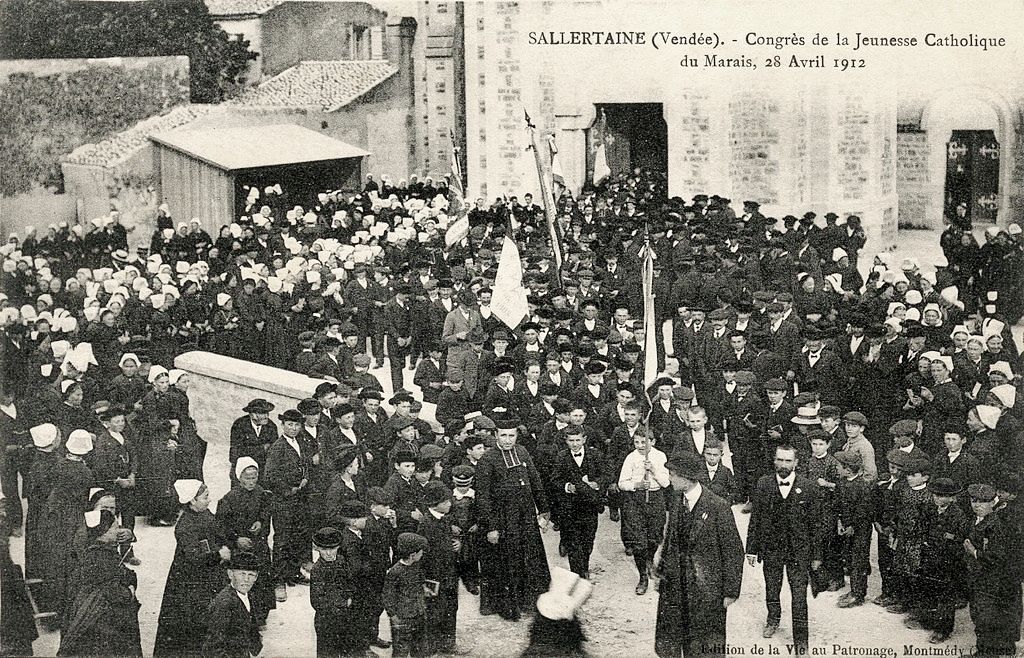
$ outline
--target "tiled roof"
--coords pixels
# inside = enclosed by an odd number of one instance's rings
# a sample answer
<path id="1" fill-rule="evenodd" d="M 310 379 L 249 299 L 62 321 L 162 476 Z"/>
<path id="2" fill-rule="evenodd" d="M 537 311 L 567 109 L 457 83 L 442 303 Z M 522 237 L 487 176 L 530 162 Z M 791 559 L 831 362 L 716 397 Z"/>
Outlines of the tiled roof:
<path id="1" fill-rule="evenodd" d="M 282 3 L 286 0 L 204 0 L 212 16 L 231 16 L 255 14 L 260 15 Z"/>
<path id="2" fill-rule="evenodd" d="M 197 104 L 177 106 L 165 114 L 148 118 L 127 129 L 100 142 L 82 145 L 63 158 L 61 162 L 109 167 L 120 163 L 149 145 L 148 139 L 150 135 L 181 127 L 214 110 L 214 106 Z"/>
<path id="3" fill-rule="evenodd" d="M 316 106 L 327 112 L 334 111 L 357 99 L 399 71 L 386 60 L 356 61 L 304 61 L 286 70 L 239 97 L 230 103 L 252 106 L 274 106 L 279 107 Z"/>

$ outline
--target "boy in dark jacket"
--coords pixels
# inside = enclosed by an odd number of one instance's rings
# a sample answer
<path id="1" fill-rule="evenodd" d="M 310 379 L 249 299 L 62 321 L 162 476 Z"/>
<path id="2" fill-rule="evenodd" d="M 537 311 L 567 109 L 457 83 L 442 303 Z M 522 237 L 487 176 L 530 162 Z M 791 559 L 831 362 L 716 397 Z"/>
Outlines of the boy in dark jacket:
<path id="1" fill-rule="evenodd" d="M 909 462 L 908 454 L 896 448 L 891 448 L 886 456 L 888 467 L 888 477 L 880 479 L 875 486 L 874 526 L 878 537 L 878 560 L 881 583 L 881 594 L 872 601 L 886 608 L 895 603 L 896 583 L 892 570 L 893 554 L 892 544 L 894 537 L 896 513 L 898 508 L 898 497 L 902 489 L 908 487 L 903 476 L 905 467 Z"/>
<path id="2" fill-rule="evenodd" d="M 384 607 L 390 618 L 392 630 L 393 656 L 397 658 L 403 656 L 425 656 L 424 638 L 425 632 L 426 598 L 424 577 L 420 562 L 428 545 L 426 538 L 415 533 L 403 533 L 399 535 L 395 555 L 399 560 L 388 570 L 385 580 L 383 592 Z"/>
<path id="3" fill-rule="evenodd" d="M 363 530 L 363 538 L 368 553 L 367 578 L 364 589 L 360 594 L 365 610 L 366 635 L 371 646 L 383 649 L 391 648 L 391 643 L 379 637 L 379 623 L 381 614 L 384 610 L 381 594 L 386 574 L 393 562 L 391 555 L 397 540 L 397 520 L 394 508 L 394 496 L 381 487 L 372 487 L 367 490 L 367 496 L 370 512 Z"/>
<path id="4" fill-rule="evenodd" d="M 425 580 L 431 585 L 436 583 L 437 595 L 426 599 L 426 627 L 425 638 L 427 655 L 455 653 L 456 623 L 458 607 L 458 557 L 463 541 L 454 535 L 450 513 L 452 506 L 452 492 L 441 481 L 432 481 L 425 486 L 423 504 L 427 508 L 419 527 L 419 534 L 427 539 L 428 545 L 421 563 Z"/>
<path id="5" fill-rule="evenodd" d="M 825 430 L 816 429 L 806 433 L 811 452 L 806 465 L 808 479 L 817 484 L 821 495 L 821 506 L 822 520 L 826 528 L 836 528 L 836 489 L 839 478 L 836 458 L 830 453 L 831 437 Z M 837 534 L 830 532 L 825 535 L 823 550 L 823 563 L 822 568 L 811 573 L 818 591 L 838 591 L 844 587 L 845 581 L 842 560 L 842 546 Z"/>
<path id="6" fill-rule="evenodd" d="M 480 572 L 478 560 L 477 543 L 479 538 L 478 527 L 476 520 L 476 506 L 475 491 L 472 487 L 475 474 L 474 468 L 467 464 L 461 464 L 452 469 L 453 501 L 451 513 L 454 533 L 461 541 L 461 548 L 458 555 L 458 570 L 459 576 L 468 591 L 472 594 L 479 594 Z"/>
<path id="7" fill-rule="evenodd" d="M 840 451 L 835 454 L 838 478 L 835 493 L 836 531 L 850 578 L 850 592 L 842 596 L 837 602 L 837 607 L 846 608 L 863 605 L 866 596 L 868 576 L 870 572 L 870 548 L 874 511 L 873 484 L 866 481 L 862 476 L 864 465 L 862 457 L 854 452 Z"/>
<path id="8" fill-rule="evenodd" d="M 314 534 L 313 545 L 319 557 L 310 574 L 310 602 L 315 612 L 314 626 L 318 656 L 337 656 L 353 654 L 359 645 L 358 628 L 352 618 L 352 600 L 355 586 L 346 562 L 337 558 L 341 540 L 341 532 L 334 527 L 323 527 Z M 345 501 L 341 507 L 362 506 L 358 501 Z M 346 516 L 357 515 L 362 512 L 342 510 Z"/>
<path id="9" fill-rule="evenodd" d="M 371 639 L 371 627 L 375 618 L 374 613 L 379 617 L 380 611 L 374 609 L 372 604 L 374 595 L 379 590 L 375 588 L 375 566 L 373 562 L 370 545 L 366 538 L 367 513 L 364 505 L 356 501 L 347 501 L 339 506 L 337 516 L 345 525 L 340 534 L 339 555 L 343 557 L 353 588 L 350 616 L 354 628 L 351 636 L 353 653 L 368 652 Z"/>
<path id="10" fill-rule="evenodd" d="M 917 616 L 920 623 L 908 622 L 909 627 L 921 626 L 933 631 L 928 641 L 933 644 L 944 643 L 952 633 L 957 599 L 960 588 L 961 575 L 964 569 L 964 542 L 968 534 L 968 521 L 956 499 L 962 493 L 959 486 L 953 479 L 942 477 L 928 482 L 928 489 L 931 493 L 933 505 L 928 509 L 924 521 L 924 542 L 921 561 L 921 594 L 917 608 Z"/>
<path id="11" fill-rule="evenodd" d="M 570 424 L 565 430 L 564 438 L 566 447 L 556 457 L 552 470 L 552 489 L 558 492 L 559 500 L 561 542 L 567 553 L 571 570 L 585 579 L 589 579 L 589 564 L 598 525 L 598 517 L 604 510 L 605 504 L 603 494 L 606 484 L 603 470 L 605 466 L 604 458 L 597 449 L 587 444 L 583 427 Z"/>
<path id="12" fill-rule="evenodd" d="M 418 507 L 421 495 L 422 487 L 414 477 L 416 470 L 416 455 L 411 452 L 404 451 L 396 453 L 393 460 L 395 472 L 393 472 L 383 488 L 394 497 L 394 509 L 397 520 L 397 529 L 399 533 L 410 532 L 417 527 L 422 515 Z"/>
<path id="13" fill-rule="evenodd" d="M 892 572 L 896 580 L 895 588 L 896 602 L 886 608 L 891 613 L 902 614 L 911 610 L 921 595 L 922 573 L 921 555 L 925 537 L 925 516 L 934 505 L 927 484 L 931 471 L 931 462 L 925 457 L 912 459 L 905 468 L 906 488 L 902 488 L 898 494 L 894 533 L 890 544 L 893 550 Z"/>
<path id="14" fill-rule="evenodd" d="M 717 438 L 708 437 L 705 442 L 703 453 L 706 470 L 706 476 L 701 480 L 701 484 L 707 487 L 730 505 L 740 502 L 740 495 L 739 484 L 732 470 L 721 462 L 723 451 L 723 445 Z"/>

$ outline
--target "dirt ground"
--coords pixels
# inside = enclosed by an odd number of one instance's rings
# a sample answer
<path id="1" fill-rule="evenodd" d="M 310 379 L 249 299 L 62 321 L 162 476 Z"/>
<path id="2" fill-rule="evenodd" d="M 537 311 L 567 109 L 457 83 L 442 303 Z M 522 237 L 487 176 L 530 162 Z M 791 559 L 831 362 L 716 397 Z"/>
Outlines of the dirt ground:
<path id="1" fill-rule="evenodd" d="M 606 513 L 601 519 L 592 562 L 593 594 L 580 613 L 589 641 L 587 647 L 592 656 L 653 656 L 654 630 L 657 594 L 653 589 L 640 598 L 634 594 L 636 574 L 632 559 L 624 554 L 619 537 L 619 524 L 610 522 Z M 905 629 L 902 618 L 869 603 L 859 608 L 838 610 L 834 602 L 843 593 L 825 593 L 810 601 L 810 655 L 839 657 L 864 656 L 956 656 L 972 652 L 974 644 L 973 628 L 966 609 L 957 612 L 954 634 L 945 645 L 929 646 L 927 631 Z M 760 636 L 765 617 L 764 583 L 760 567 L 745 566 L 741 598 L 728 610 L 728 637 L 732 656 L 788 656 L 788 644 L 792 643 L 788 587 L 782 588 L 783 619 L 776 637 L 764 641 Z M 140 621 L 144 653 L 151 655 L 163 586 L 175 548 L 173 528 L 149 527 L 141 517 L 136 530 L 139 540 L 135 551 L 144 563 L 135 569 L 139 576 Z M 458 646 L 475 656 L 516 656 L 525 645 L 530 621 L 507 622 L 496 616 L 480 617 L 478 598 L 461 589 L 458 622 Z M 316 656 L 312 616 L 307 586 L 289 587 L 287 600 L 271 614 L 263 634 L 265 657 Z M 214 500 L 228 490 L 227 433 L 230 419 L 226 419 L 222 436 L 212 436 L 205 471 Z M 902 232 L 897 258 L 914 257 L 928 270 L 927 263 L 941 257 L 935 231 Z M 35 655 L 55 656 L 59 641 L 58 633 L 48 633 L 35 641 Z M 557 534 L 550 530 L 543 535 L 550 565 L 569 566 L 557 553 Z M 22 564 L 23 539 L 11 539 L 14 560 Z M 749 517 L 734 510 L 741 536 L 745 536 Z M 878 594 L 877 570 L 869 580 L 869 598 Z M 390 389 L 389 370 L 382 369 L 373 373 Z M 381 621 L 382 637 L 390 636 L 386 617 Z M 1017 326 L 1014 332 L 1020 344 L 1022 327 Z M 407 371 L 407 387 L 412 391 L 411 372 Z M 433 417 L 429 404 L 423 416 Z M 373 650 L 383 657 L 391 651 Z"/>

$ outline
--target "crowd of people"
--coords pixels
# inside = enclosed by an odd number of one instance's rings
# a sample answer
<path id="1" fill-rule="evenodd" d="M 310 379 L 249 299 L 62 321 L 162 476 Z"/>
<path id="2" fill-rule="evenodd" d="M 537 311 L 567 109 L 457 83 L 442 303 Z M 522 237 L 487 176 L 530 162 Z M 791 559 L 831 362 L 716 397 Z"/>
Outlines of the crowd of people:
<path id="1" fill-rule="evenodd" d="M 198 220 L 177 223 L 164 205 L 149 243 L 133 251 L 117 213 L 79 225 L 11 236 L 0 249 L 1 411 L 4 538 L 25 536 L 24 566 L 4 554 L 2 644 L 16 655 L 32 654 L 34 604 L 47 628 L 61 631 L 61 655 L 141 655 L 135 569 L 148 566 L 132 549 L 136 519 L 173 528 L 176 546 L 159 613 L 154 655 L 259 655 L 262 627 L 292 586 L 309 586 L 319 656 L 359 655 L 389 646 L 395 655 L 455 654 L 460 586 L 479 599 L 480 613 L 516 620 L 536 612 L 529 654 L 583 652 L 574 610 L 589 589 L 590 562 L 599 523 L 619 524 L 622 550 L 638 571 L 635 597 L 660 584 L 656 647 L 659 656 L 724 654 L 727 607 L 740 595 L 744 558 L 763 567 L 766 591 L 765 639 L 778 632 L 783 572 L 791 588 L 793 643 L 806 650 L 810 636 L 806 591 L 844 591 L 839 608 L 864 605 L 874 565 L 882 592 L 871 601 L 942 644 L 951 637 L 956 609 L 968 604 L 980 655 L 1013 655 L 1020 631 L 1024 520 L 1018 500 L 1024 452 L 1021 354 L 1010 330 L 1024 311 L 1024 240 L 1018 225 L 987 229 L 979 247 L 965 213 L 958 211 L 940 240 L 948 264 L 926 272 L 916 261 L 862 253 L 867 239 L 857 216 L 765 217 L 753 200 L 737 215 L 724 197 L 669 198 L 665 175 L 637 169 L 558 200 L 556 214 L 563 263 L 557 267 L 544 212 L 529 195 L 472 203 L 467 237 L 445 241 L 456 216 L 446 182 L 367 180 L 361 193 L 325 192 L 299 206 L 279 186 L 250 190 L 243 216 L 209 234 Z M 231 491 L 213 505 L 205 482 L 207 443 L 189 409 L 190 374 L 174 368 L 176 355 L 202 349 L 313 377 L 308 397 L 287 410 L 253 398 L 229 427 L 202 430 L 228 433 Z M 504 236 L 519 244 L 529 311 L 517 327 L 507 327 L 490 308 Z M 644 327 L 641 266 L 646 248 L 653 252 L 655 324 Z M 540 529 L 555 530 L 573 576 L 551 575 Z M 646 331 L 656 332 L 658 374 L 644 373 Z M 749 531 L 741 539 L 734 514 L 750 514 Z M 382 640 L 379 623 L 386 611 L 392 640 Z M 388 364 L 388 387 L 371 372 Z"/>

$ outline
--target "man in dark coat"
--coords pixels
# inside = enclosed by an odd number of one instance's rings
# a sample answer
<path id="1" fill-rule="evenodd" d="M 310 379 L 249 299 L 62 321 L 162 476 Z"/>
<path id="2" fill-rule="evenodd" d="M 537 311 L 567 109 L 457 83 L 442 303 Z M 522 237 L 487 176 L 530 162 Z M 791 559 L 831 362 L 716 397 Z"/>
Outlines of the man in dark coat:
<path id="1" fill-rule="evenodd" d="M 237 418 L 231 426 L 229 456 L 231 482 L 234 482 L 234 470 L 237 459 L 243 456 L 249 456 L 255 459 L 262 473 L 266 458 L 267 451 L 278 438 L 278 431 L 276 425 L 269 420 L 269 414 L 274 408 L 273 404 L 262 398 L 251 400 L 242 410 L 249 415 Z"/>
<path id="2" fill-rule="evenodd" d="M 292 408 L 279 416 L 282 422 L 283 434 L 271 447 L 267 455 L 265 483 L 274 496 L 273 513 L 274 533 L 273 558 L 277 600 L 284 601 L 287 595 L 286 585 L 309 579 L 300 572 L 303 567 L 311 567 L 312 530 L 310 526 L 308 496 L 311 458 L 299 437 L 303 421 L 302 414 Z"/>
<path id="3" fill-rule="evenodd" d="M 236 551 L 226 569 L 231 583 L 224 587 L 211 602 L 208 609 L 209 622 L 203 647 L 203 654 L 207 656 L 247 658 L 258 655 L 262 651 L 263 643 L 248 594 L 258 577 L 259 565 L 256 557 L 250 553 Z"/>
<path id="4" fill-rule="evenodd" d="M 968 488 L 975 519 L 963 547 L 966 552 L 967 569 L 972 585 L 970 600 L 970 617 L 974 624 L 977 641 L 976 653 L 980 656 L 1014 655 L 1020 635 L 1022 612 L 1021 573 L 1021 541 L 1019 529 L 1014 528 L 1011 520 L 1003 517 L 1002 512 L 994 511 L 996 492 L 993 487 L 983 484 L 973 484 Z"/>
<path id="5" fill-rule="evenodd" d="M 555 459 L 552 470 L 552 491 L 558 491 L 561 540 L 568 557 L 570 570 L 589 580 L 589 564 L 598 525 L 598 518 L 605 508 L 604 493 L 607 483 L 605 459 L 596 447 L 588 444 L 582 427 L 570 424 L 564 432 L 565 446 Z M 621 466 L 621 460 L 616 460 L 616 466 Z"/>
<path id="6" fill-rule="evenodd" d="M 808 611 L 806 595 L 810 569 L 819 569 L 822 561 L 822 546 L 825 529 L 820 512 L 820 500 L 816 485 L 803 476 L 795 473 L 798 461 L 796 449 L 789 445 L 780 445 L 775 450 L 774 473 L 761 477 L 751 495 L 753 506 L 747 538 L 747 560 L 752 567 L 759 561 L 763 563 L 768 615 L 763 634 L 764 639 L 772 637 L 777 630 L 781 616 L 780 594 L 783 574 L 786 570 L 792 597 L 792 629 L 794 645 L 805 650 L 808 644 Z"/>
<path id="7" fill-rule="evenodd" d="M 394 298 L 386 303 L 383 309 L 393 390 L 397 391 L 403 388 L 404 377 L 403 370 L 411 350 L 411 346 L 414 323 L 410 303 L 411 288 L 406 284 L 398 284 Z"/>
<path id="8" fill-rule="evenodd" d="M 549 511 L 542 481 L 528 452 L 517 444 L 518 420 L 508 414 L 495 419 L 498 446 L 485 454 L 478 463 L 476 474 L 479 531 L 499 555 L 497 562 L 500 566 L 492 582 L 485 585 L 493 589 L 496 608 L 502 616 L 511 620 L 518 620 L 521 611 L 531 609 L 539 595 L 547 590 L 550 582 L 550 573 L 537 521 L 547 526 Z"/>
<path id="9" fill-rule="evenodd" d="M 729 504 L 699 483 L 705 471 L 704 460 L 695 453 L 678 452 L 666 464 L 674 487 L 669 506 L 669 520 L 664 540 L 655 558 L 657 572 L 661 579 L 656 623 L 655 650 L 661 658 L 675 658 L 725 654 L 727 609 L 740 595 L 743 568 L 743 545 Z"/>

